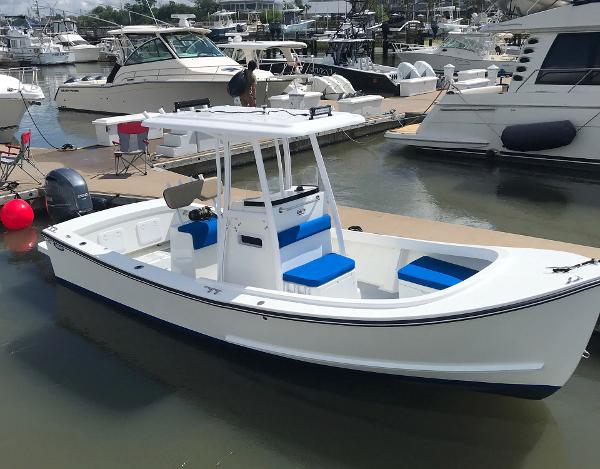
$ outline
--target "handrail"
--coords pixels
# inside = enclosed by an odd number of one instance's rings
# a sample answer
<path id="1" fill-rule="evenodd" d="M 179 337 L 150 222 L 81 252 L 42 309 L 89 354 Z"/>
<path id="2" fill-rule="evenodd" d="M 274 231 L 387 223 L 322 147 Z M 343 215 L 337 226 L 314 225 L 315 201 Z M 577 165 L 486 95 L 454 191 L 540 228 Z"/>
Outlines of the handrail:
<path id="1" fill-rule="evenodd" d="M 533 70 L 525 80 L 519 85 L 515 91 L 515 93 L 519 91 L 534 75 L 539 76 L 539 72 L 562 72 L 566 73 L 573 72 L 586 72 L 584 76 L 574 85 L 571 87 L 567 93 L 569 93 L 578 86 L 593 72 L 600 72 L 600 68 L 596 67 L 591 68 L 587 67 L 585 68 L 575 68 L 571 69 L 561 68 L 540 68 Z"/>

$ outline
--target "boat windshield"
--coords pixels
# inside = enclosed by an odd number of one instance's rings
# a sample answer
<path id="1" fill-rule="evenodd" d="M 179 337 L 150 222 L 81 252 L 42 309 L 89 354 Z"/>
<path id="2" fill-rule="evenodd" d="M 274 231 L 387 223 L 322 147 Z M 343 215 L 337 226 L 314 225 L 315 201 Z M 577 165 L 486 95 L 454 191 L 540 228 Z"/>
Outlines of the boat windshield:
<path id="1" fill-rule="evenodd" d="M 174 51 L 179 58 L 213 57 L 220 57 L 224 55 L 214 44 L 211 40 L 203 36 L 193 32 L 180 32 L 176 33 L 166 33 L 162 35 Z"/>
<path id="2" fill-rule="evenodd" d="M 491 39 L 484 36 L 469 36 L 457 34 L 450 34 L 443 42 L 441 46 L 443 48 L 451 48 L 468 50 L 479 53 L 483 52 L 487 52 L 490 48 Z"/>

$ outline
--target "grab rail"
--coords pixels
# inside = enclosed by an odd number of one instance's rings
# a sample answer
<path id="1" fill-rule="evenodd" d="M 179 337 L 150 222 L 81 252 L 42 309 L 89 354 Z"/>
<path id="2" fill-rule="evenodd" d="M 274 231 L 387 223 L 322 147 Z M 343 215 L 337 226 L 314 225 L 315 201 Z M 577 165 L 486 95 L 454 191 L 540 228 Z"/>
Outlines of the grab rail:
<path id="1" fill-rule="evenodd" d="M 38 74 L 39 68 L 35 67 L 11 67 L 7 68 L 0 69 L 0 74 L 8 75 L 19 80 L 21 84 L 32 85 L 38 85 Z"/>

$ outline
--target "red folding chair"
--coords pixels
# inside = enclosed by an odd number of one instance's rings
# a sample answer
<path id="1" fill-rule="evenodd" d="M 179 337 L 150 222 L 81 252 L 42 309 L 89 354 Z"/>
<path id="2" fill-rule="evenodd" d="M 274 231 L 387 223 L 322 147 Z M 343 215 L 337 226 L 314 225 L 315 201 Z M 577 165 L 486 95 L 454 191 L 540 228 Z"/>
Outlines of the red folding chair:
<path id="1" fill-rule="evenodd" d="M 119 141 L 112 143 L 119 148 L 114 151 L 115 159 L 115 174 L 126 174 L 131 168 L 145 175 L 147 174 L 148 144 L 148 136 L 149 128 L 141 126 L 141 121 L 121 123 L 117 125 L 117 130 L 119 137 Z"/>
<path id="2" fill-rule="evenodd" d="M 27 174 L 38 183 L 41 181 L 25 168 L 24 163 L 28 163 L 33 168 L 44 178 L 45 175 L 36 165 L 31 156 L 30 150 L 31 134 L 31 129 L 21 134 L 19 146 L 11 144 L 6 145 L 6 150 L 0 153 L 0 187 L 4 187 L 9 183 L 8 178 L 17 166 L 23 170 Z"/>

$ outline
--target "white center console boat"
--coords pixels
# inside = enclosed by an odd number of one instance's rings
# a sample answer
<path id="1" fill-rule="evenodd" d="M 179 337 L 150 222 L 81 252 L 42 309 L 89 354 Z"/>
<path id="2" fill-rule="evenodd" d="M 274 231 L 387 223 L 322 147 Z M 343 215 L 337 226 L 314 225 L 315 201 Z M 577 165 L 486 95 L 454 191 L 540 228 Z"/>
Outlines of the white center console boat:
<path id="1" fill-rule="evenodd" d="M 450 244 L 343 230 L 331 185 L 316 134 L 363 123 L 363 116 L 332 112 L 330 107 L 297 110 L 224 107 L 165 114 L 145 119 L 143 126 L 197 132 L 215 138 L 217 178 L 195 180 L 164 190 L 164 198 L 104 210 L 46 228 L 39 249 L 50 257 L 56 277 L 67 284 L 171 324 L 241 347 L 316 364 L 444 382 L 536 398 L 552 394 L 568 380 L 579 362 L 597 320 L 600 295 L 600 264 L 577 255 L 554 251 Z M 231 144 L 251 142 L 261 191 L 246 198 L 236 197 L 232 188 Z M 293 180 L 290 139 L 309 136 L 319 181 Z M 261 145 L 267 138 L 276 144 L 277 170 L 270 182 L 264 167 Z M 214 209 L 192 202 L 196 199 L 213 201 Z"/>
<path id="2" fill-rule="evenodd" d="M 115 114 L 128 114 L 163 109 L 170 110 L 174 108 L 174 102 L 207 98 L 215 105 L 233 103 L 233 98 L 227 93 L 227 85 L 231 78 L 244 67 L 225 55 L 206 35 L 209 30 L 189 26 L 185 18 L 181 18 L 180 27 L 148 26 L 128 26 L 108 32 L 119 38 L 122 50 L 120 57 L 107 79 L 86 82 L 78 81 L 63 84 L 58 87 L 55 98 L 59 108 Z M 257 69 L 254 73 L 257 80 L 257 104 L 268 104 L 268 97 L 281 94 L 294 78 L 285 76 L 275 76 L 267 71 Z"/>

